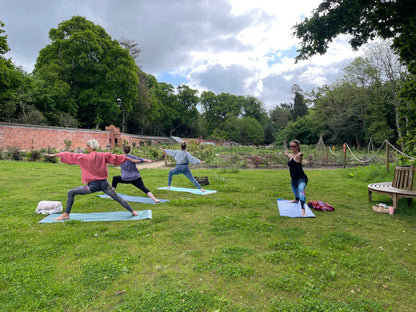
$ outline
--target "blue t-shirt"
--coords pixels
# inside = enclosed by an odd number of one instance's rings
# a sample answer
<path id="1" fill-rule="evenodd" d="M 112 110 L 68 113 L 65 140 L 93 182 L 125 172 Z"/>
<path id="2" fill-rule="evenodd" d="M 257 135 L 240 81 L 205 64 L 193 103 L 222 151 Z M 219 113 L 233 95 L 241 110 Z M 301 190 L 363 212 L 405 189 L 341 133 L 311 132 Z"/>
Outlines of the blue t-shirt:
<path id="1" fill-rule="evenodd" d="M 168 155 L 174 158 L 177 164 L 178 165 L 182 165 L 190 163 L 192 164 L 196 164 L 200 163 L 200 160 L 193 156 L 188 152 L 183 150 L 172 150 L 166 149 L 165 152 Z"/>

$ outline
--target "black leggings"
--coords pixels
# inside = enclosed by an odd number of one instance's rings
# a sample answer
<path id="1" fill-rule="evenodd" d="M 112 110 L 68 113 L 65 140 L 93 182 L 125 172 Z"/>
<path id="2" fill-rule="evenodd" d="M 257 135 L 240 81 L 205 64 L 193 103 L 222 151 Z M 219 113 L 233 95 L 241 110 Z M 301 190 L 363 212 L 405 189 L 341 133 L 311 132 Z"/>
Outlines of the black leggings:
<path id="1" fill-rule="evenodd" d="M 112 186 L 115 190 L 116 188 L 118 183 L 128 184 L 132 184 L 138 188 L 146 194 L 147 194 L 150 192 L 145 186 L 143 182 L 141 177 L 133 181 L 126 181 L 122 180 L 121 176 L 114 176 L 112 182 Z"/>

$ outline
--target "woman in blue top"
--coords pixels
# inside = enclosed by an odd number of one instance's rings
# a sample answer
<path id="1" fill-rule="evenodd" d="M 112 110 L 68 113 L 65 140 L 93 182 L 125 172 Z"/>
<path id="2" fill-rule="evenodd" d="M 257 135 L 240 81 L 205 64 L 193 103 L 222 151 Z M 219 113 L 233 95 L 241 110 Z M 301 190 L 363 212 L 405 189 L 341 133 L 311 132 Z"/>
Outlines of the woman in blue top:
<path id="1" fill-rule="evenodd" d="M 300 199 L 302 212 L 302 216 L 305 216 L 306 214 L 304 207 L 306 201 L 305 190 L 306 186 L 308 182 L 308 178 L 304 172 L 302 166 L 303 153 L 300 152 L 300 143 L 297 139 L 290 141 L 291 154 L 286 149 L 285 155 L 289 157 L 288 163 L 291 179 L 291 185 L 292 191 L 295 195 L 295 199 L 290 202 L 299 202 Z"/>
<path id="2" fill-rule="evenodd" d="M 137 168 L 135 163 L 127 160 L 121 166 L 121 176 L 114 176 L 112 182 L 112 186 L 115 190 L 118 183 L 132 184 L 144 192 L 148 196 L 156 203 L 159 203 L 160 201 L 154 197 L 154 196 L 145 186 L 143 182 L 139 171 Z M 152 160 L 146 159 L 129 154 L 130 150 L 130 146 L 127 145 L 123 146 L 123 151 L 127 158 L 135 159 L 140 161 L 138 162 L 152 162 Z"/>
<path id="3" fill-rule="evenodd" d="M 201 190 L 201 192 L 206 192 L 195 179 L 192 174 L 189 168 L 188 164 L 191 163 L 191 164 L 206 163 L 200 160 L 193 156 L 188 152 L 186 150 L 186 142 L 181 142 L 181 150 L 172 150 L 160 148 L 166 154 L 174 158 L 176 162 L 176 167 L 169 172 L 168 181 L 168 190 L 171 186 L 172 178 L 173 175 L 184 174 L 197 188 Z"/>

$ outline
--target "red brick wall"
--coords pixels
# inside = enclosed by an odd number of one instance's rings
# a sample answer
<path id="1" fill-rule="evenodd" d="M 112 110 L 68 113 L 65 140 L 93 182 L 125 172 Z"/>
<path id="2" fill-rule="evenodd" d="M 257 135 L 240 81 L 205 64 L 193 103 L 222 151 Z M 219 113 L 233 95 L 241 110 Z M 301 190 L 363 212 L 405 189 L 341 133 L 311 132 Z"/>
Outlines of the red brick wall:
<path id="1" fill-rule="evenodd" d="M 54 149 L 61 150 L 66 149 L 65 140 L 70 140 L 71 144 L 70 149 L 85 149 L 86 142 L 91 139 L 96 139 L 102 149 L 115 145 L 116 142 L 120 148 L 126 140 L 130 145 L 140 146 L 140 142 L 151 142 L 152 145 L 159 142 L 163 142 L 167 139 L 166 137 L 146 136 L 141 136 L 123 133 L 116 127 L 112 125 L 106 128 L 106 131 L 71 128 L 52 127 L 46 126 L 27 125 L 6 123 L 0 123 L 0 148 L 6 149 L 15 148 L 22 150 L 29 150 L 33 149 L 38 150 L 50 147 Z M 198 139 L 183 139 L 187 141 L 193 140 L 199 143 L 208 140 Z"/>
<path id="2" fill-rule="evenodd" d="M 17 148 L 21 150 L 39 149 L 49 147 L 60 150 L 65 149 L 65 140 L 69 140 L 72 142 L 71 147 L 73 150 L 79 148 L 84 149 L 86 145 L 86 141 L 92 139 L 96 139 L 99 143 L 101 147 L 105 148 L 109 143 L 109 132 L 103 131 L 88 130 L 67 128 L 50 127 L 0 123 L 0 147 L 7 148 Z"/>

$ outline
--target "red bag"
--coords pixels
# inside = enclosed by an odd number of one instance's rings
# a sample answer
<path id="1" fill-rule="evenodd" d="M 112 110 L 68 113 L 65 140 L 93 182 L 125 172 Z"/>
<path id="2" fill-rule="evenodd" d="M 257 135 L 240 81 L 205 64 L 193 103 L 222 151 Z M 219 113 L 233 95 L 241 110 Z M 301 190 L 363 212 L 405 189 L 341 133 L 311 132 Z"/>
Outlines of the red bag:
<path id="1" fill-rule="evenodd" d="M 326 211 L 332 211 L 336 209 L 332 206 L 322 201 L 310 201 L 307 203 L 309 207 L 315 209 L 315 210 Z"/>

